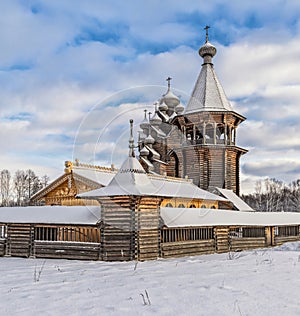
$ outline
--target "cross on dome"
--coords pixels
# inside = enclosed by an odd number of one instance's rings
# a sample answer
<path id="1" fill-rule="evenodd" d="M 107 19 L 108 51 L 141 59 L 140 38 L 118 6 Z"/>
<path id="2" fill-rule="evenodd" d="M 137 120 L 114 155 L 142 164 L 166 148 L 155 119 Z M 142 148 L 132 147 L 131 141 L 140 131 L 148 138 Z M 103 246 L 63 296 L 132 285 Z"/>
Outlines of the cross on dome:
<path id="1" fill-rule="evenodd" d="M 170 89 L 170 83 L 172 79 L 173 78 L 169 77 L 165 80 L 168 81 L 168 89 Z"/>
<path id="2" fill-rule="evenodd" d="M 209 42 L 209 36 L 208 31 L 210 27 L 211 26 L 206 25 L 204 29 L 206 32 L 206 43 Z"/>

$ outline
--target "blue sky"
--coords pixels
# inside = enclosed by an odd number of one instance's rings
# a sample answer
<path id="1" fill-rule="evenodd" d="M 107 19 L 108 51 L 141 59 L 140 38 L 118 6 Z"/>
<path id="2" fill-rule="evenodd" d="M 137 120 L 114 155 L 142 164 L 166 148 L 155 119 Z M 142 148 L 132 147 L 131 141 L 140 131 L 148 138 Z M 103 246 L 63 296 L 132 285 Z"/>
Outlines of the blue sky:
<path id="1" fill-rule="evenodd" d="M 210 40 L 217 48 L 218 52 L 214 60 L 216 71 L 228 97 L 236 110 L 248 118 L 238 129 L 238 145 L 249 149 L 249 153 L 242 158 L 242 188 L 246 193 L 252 190 L 256 180 L 272 177 L 289 182 L 300 177 L 300 139 L 299 135 L 300 117 L 300 64 L 299 51 L 300 47 L 299 22 L 300 2 L 295 0 L 237 1 L 108 1 L 81 1 L 73 0 L 23 1 L 0 1 L 0 87 L 1 169 L 7 168 L 11 170 L 32 168 L 41 175 L 47 173 L 53 179 L 63 171 L 64 161 L 77 158 L 83 162 L 105 165 L 120 164 L 127 151 L 128 119 L 132 117 L 138 122 L 142 120 L 144 107 L 150 109 L 165 90 L 165 78 L 171 75 L 173 88 L 186 101 L 191 92 L 201 67 L 201 59 L 196 52 L 205 40 L 203 26 L 210 25 Z"/>

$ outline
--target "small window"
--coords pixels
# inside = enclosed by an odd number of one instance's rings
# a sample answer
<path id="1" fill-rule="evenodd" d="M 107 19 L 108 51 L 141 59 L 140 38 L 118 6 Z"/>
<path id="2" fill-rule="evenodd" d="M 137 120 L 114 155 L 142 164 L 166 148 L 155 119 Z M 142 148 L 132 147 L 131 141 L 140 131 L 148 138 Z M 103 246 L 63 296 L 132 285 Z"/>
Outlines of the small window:
<path id="1" fill-rule="evenodd" d="M 214 206 L 212 206 L 211 209 L 216 209 L 216 207 Z"/>
<path id="2" fill-rule="evenodd" d="M 206 208 L 208 207 L 204 204 L 200 206 L 202 207 L 200 208 Z"/>
<path id="3" fill-rule="evenodd" d="M 195 208 L 197 207 L 193 204 L 192 204 L 188 207 L 191 208 Z"/>
<path id="4" fill-rule="evenodd" d="M 172 203 L 168 203 L 167 202 L 166 207 L 173 207 Z"/>
<path id="5" fill-rule="evenodd" d="M 185 205 L 181 203 L 181 204 L 178 205 L 178 208 L 185 208 Z"/>

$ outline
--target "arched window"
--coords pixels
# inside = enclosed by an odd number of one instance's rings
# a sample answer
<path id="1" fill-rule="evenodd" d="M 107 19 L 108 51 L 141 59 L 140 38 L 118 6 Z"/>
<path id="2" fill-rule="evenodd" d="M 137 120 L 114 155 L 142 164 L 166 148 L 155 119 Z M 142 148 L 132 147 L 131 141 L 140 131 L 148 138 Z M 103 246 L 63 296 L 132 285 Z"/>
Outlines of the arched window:
<path id="1" fill-rule="evenodd" d="M 211 209 L 216 209 L 216 207 L 214 206 L 212 206 Z"/>
<path id="2" fill-rule="evenodd" d="M 169 157 L 169 162 L 167 168 L 167 175 L 173 177 L 178 177 L 179 175 L 179 161 L 177 156 L 175 152 L 172 152 Z"/>
<path id="3" fill-rule="evenodd" d="M 181 203 L 178 205 L 178 208 L 185 208 L 185 205 Z"/>
<path id="4" fill-rule="evenodd" d="M 173 207 L 172 203 L 168 203 L 167 202 L 166 207 Z"/>
<path id="5" fill-rule="evenodd" d="M 193 204 L 192 204 L 188 207 L 191 208 L 195 208 L 197 207 Z"/>
<path id="6" fill-rule="evenodd" d="M 201 208 L 207 208 L 207 207 L 204 203 L 203 205 L 202 203 Z"/>

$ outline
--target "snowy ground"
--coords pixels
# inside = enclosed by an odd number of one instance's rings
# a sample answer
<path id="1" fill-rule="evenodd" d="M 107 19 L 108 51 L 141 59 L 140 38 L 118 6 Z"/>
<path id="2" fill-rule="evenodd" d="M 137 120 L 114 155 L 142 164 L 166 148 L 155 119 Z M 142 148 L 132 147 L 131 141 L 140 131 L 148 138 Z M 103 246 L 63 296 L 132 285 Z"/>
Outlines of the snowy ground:
<path id="1" fill-rule="evenodd" d="M 138 315 L 277 315 L 300 315 L 300 303 L 299 299 L 300 289 L 300 243 L 291 243 L 276 249 L 260 250 L 230 254 L 218 254 L 170 260 L 160 260 L 153 262 L 142 262 L 117 263 L 11 258 L 0 258 L 0 307 L 1 315 Z"/>

